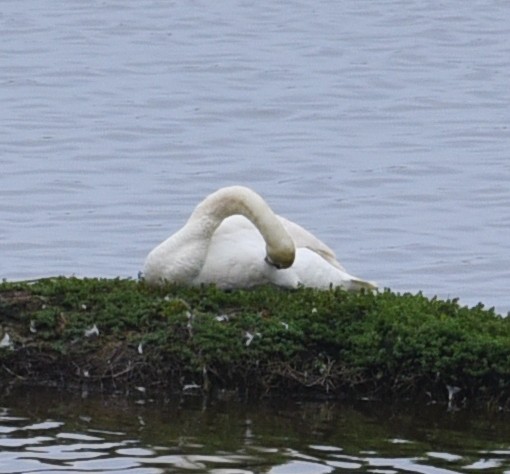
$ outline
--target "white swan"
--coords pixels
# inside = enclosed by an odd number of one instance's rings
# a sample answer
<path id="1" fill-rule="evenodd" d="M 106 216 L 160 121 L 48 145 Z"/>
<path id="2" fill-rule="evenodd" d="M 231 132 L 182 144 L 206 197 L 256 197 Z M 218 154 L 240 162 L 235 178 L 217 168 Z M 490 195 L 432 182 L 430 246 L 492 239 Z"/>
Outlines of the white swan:
<path id="1" fill-rule="evenodd" d="M 274 213 L 262 197 L 247 187 L 233 186 L 220 189 L 207 197 L 197 206 L 184 226 L 150 252 L 146 259 L 143 270 L 144 278 L 148 284 L 156 285 L 168 282 L 193 286 L 213 283 L 222 288 L 247 288 L 267 283 L 287 288 L 296 288 L 302 286 L 327 289 L 331 286 L 340 286 L 350 290 L 375 289 L 376 285 L 348 274 L 336 259 L 334 252 L 326 245 L 302 227 Z"/>

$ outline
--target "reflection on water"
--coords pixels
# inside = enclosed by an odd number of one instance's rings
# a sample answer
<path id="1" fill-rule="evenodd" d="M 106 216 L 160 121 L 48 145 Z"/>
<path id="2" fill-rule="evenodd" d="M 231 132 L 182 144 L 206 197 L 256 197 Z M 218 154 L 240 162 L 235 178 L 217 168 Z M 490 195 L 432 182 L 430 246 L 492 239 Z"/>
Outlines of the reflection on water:
<path id="1" fill-rule="evenodd" d="M 254 406 L 230 402 L 216 402 L 204 409 L 201 399 L 174 400 L 159 402 L 147 400 L 129 400 L 117 397 L 83 399 L 51 391 L 21 390 L 2 398 L 0 416 L 0 473 L 126 472 L 131 473 L 202 472 L 220 474 L 260 473 L 283 474 L 311 474 L 349 472 L 369 472 L 388 473 L 409 472 L 434 474 L 477 471 L 500 472 L 510 469 L 510 428 L 504 421 L 463 413 L 446 413 L 444 407 L 425 407 L 398 411 L 392 407 L 367 404 L 348 406 L 323 402 L 287 403 L 282 401 Z"/>

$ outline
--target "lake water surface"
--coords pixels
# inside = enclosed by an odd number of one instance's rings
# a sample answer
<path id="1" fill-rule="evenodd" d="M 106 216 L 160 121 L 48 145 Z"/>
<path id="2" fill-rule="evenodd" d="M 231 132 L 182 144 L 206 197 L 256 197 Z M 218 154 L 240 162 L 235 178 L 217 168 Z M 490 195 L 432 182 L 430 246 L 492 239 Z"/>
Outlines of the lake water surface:
<path id="1" fill-rule="evenodd" d="M 445 298 L 459 296 L 464 304 L 486 303 L 504 313 L 510 310 L 510 9 L 510 3 L 499 0 L 434 2 L 393 0 L 385 2 L 285 1 L 104 1 L 3 0 L 0 13 L 0 278 L 27 279 L 50 275 L 136 277 L 147 251 L 184 223 L 192 208 L 208 193 L 226 184 L 247 184 L 263 194 L 276 211 L 309 228 L 336 250 L 340 259 L 351 272 L 397 291 L 420 291 Z"/>
<path id="2" fill-rule="evenodd" d="M 443 474 L 483 472 L 501 473 L 510 471 L 510 426 L 501 415 L 484 416 L 462 412 L 447 412 L 445 406 L 405 407 L 396 408 L 367 402 L 351 405 L 306 402 L 302 403 L 288 402 L 259 403 L 255 406 L 232 402 L 217 402 L 205 407 L 199 397 L 156 402 L 147 397 L 72 397 L 68 394 L 44 390 L 22 390 L 0 397 L 0 473 L 114 473 L 144 474 L 193 472 L 220 474 L 314 474 L 363 472 L 387 474 L 408 473 Z"/>
<path id="3" fill-rule="evenodd" d="M 236 183 L 249 185 L 264 195 L 275 211 L 307 227 L 336 250 L 341 261 L 353 273 L 395 290 L 459 298 L 463 304 L 484 303 L 505 314 L 510 308 L 510 2 L 498 0 L 436 2 L 423 0 L 353 1 L 290 1 L 38 0 L 2 0 L 0 10 L 0 277 L 8 280 L 67 275 L 135 278 L 149 249 L 180 227 L 199 200 L 219 187 Z M 510 472 L 509 424 L 465 413 L 447 413 L 445 407 L 400 411 L 368 405 L 292 404 L 253 407 L 219 403 L 203 411 L 200 401 L 183 401 L 180 406 L 114 398 L 90 400 L 36 391 L 3 396 L 0 416 L 0 473 L 180 472 L 302 474 L 346 472 L 401 473 Z"/>

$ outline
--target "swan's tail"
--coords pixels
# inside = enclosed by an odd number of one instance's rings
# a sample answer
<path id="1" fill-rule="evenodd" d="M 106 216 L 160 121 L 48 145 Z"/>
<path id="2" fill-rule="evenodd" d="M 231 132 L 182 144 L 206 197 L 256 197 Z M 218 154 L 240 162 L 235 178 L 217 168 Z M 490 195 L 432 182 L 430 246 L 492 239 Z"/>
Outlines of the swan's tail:
<path id="1" fill-rule="evenodd" d="M 352 278 L 350 283 L 349 290 L 354 291 L 359 291 L 363 290 L 370 291 L 377 291 L 378 287 L 377 283 L 367 281 L 357 278 Z"/>

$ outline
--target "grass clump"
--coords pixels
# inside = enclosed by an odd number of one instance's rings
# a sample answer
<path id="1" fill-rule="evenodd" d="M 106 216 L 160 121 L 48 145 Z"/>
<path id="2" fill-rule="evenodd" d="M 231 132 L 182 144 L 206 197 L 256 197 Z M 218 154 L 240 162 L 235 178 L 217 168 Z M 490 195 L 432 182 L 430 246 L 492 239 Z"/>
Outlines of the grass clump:
<path id="1" fill-rule="evenodd" d="M 204 390 L 227 389 L 250 394 L 299 394 L 339 397 L 406 397 L 447 400 L 447 386 L 457 386 L 461 397 L 468 400 L 488 400 L 501 405 L 508 404 L 510 392 L 510 321 L 479 305 L 473 308 L 461 307 L 456 299 L 445 301 L 416 294 L 396 294 L 388 290 L 378 293 L 348 293 L 339 289 L 324 291 L 304 288 L 293 292 L 265 286 L 253 290 L 223 291 L 214 287 L 190 288 L 169 287 L 156 289 L 147 287 L 143 282 L 121 279 L 49 278 L 30 283 L 0 283 L 0 338 L 8 333 L 11 343 L 0 349 L 1 379 L 70 385 L 93 384 L 104 389 L 140 386 L 170 390 L 181 390 L 198 385 Z"/>

